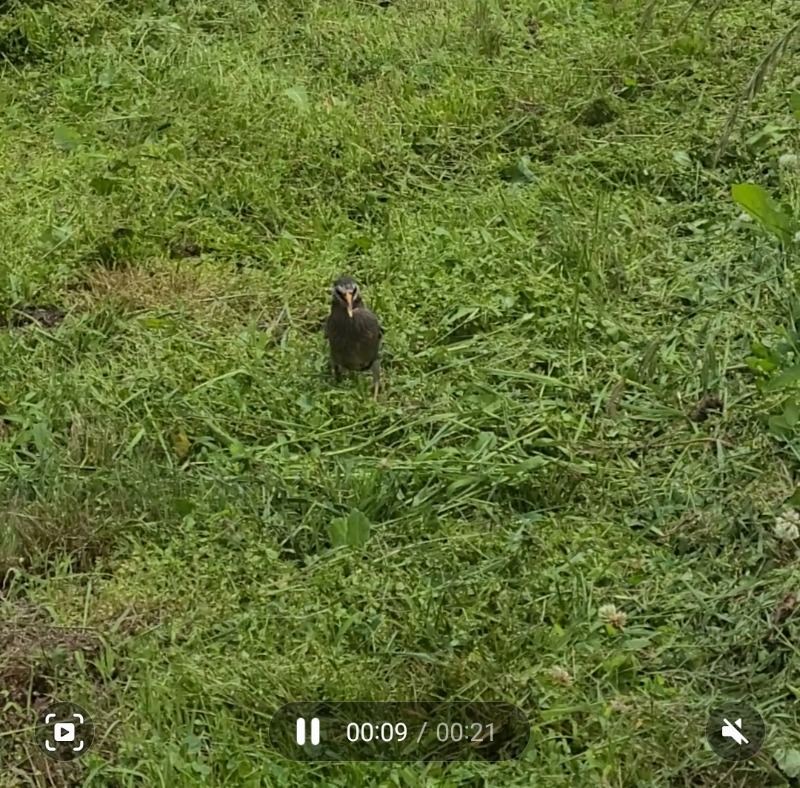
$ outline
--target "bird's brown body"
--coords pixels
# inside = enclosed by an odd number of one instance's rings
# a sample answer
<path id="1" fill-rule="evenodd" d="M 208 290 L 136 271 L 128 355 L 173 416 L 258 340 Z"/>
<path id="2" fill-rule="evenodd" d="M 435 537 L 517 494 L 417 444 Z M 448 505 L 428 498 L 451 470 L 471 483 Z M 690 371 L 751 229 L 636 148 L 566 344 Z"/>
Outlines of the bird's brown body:
<path id="1" fill-rule="evenodd" d="M 342 276 L 334 283 L 330 313 L 326 321 L 325 332 L 329 345 L 334 375 L 338 381 L 343 371 L 371 371 L 373 379 L 373 395 L 377 399 L 380 382 L 380 364 L 379 355 L 382 336 L 382 330 L 377 317 L 365 305 L 360 296 L 357 283 L 350 277 Z"/>

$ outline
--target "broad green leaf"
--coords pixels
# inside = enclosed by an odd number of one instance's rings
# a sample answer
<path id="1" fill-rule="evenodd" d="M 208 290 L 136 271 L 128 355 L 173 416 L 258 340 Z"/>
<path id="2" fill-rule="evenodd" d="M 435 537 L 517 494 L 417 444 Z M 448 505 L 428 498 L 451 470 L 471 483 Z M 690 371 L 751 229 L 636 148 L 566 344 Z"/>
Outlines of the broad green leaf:
<path id="1" fill-rule="evenodd" d="M 785 407 L 783 417 L 788 426 L 794 428 L 800 418 L 800 408 L 796 402 L 789 402 Z"/>
<path id="2" fill-rule="evenodd" d="M 46 246 L 53 247 L 63 244 L 72 234 L 70 228 L 65 226 L 51 226 L 44 230 L 40 236 L 40 242 Z"/>
<path id="3" fill-rule="evenodd" d="M 688 168 L 692 166 L 692 160 L 688 152 L 681 150 L 676 150 L 672 152 L 673 159 L 680 167 Z"/>
<path id="4" fill-rule="evenodd" d="M 296 402 L 299 408 L 303 413 L 307 413 L 314 409 L 314 402 L 312 396 L 309 392 L 305 392 L 299 396 Z"/>
<path id="5" fill-rule="evenodd" d="M 768 232 L 776 236 L 781 242 L 788 244 L 792 241 L 796 228 L 796 222 L 781 210 L 765 189 L 758 185 L 750 183 L 741 183 L 733 185 L 731 192 L 733 200 L 739 205 Z"/>
<path id="6" fill-rule="evenodd" d="M 359 547 L 365 545 L 369 537 L 371 525 L 367 517 L 361 512 L 357 510 L 353 510 L 348 518 L 348 538 L 349 542 L 352 546 Z"/>
<path id="7" fill-rule="evenodd" d="M 787 777 L 792 778 L 800 777 L 800 751 L 793 748 L 780 748 L 774 755 L 776 763 L 780 769 Z"/>
<path id="8" fill-rule="evenodd" d="M 646 636 L 645 637 L 631 638 L 623 642 L 622 648 L 628 651 L 638 651 L 650 646 L 652 642 L 652 637 Z"/>
<path id="9" fill-rule="evenodd" d="M 749 137 L 744 144 L 753 152 L 757 152 L 782 139 L 793 130 L 790 126 L 784 126 L 772 123 L 768 123 L 765 127 Z"/>
<path id="10" fill-rule="evenodd" d="M 372 245 L 372 239 L 368 236 L 363 235 L 356 237 L 353 241 L 353 246 L 362 251 L 368 251 Z"/>
<path id="11" fill-rule="evenodd" d="M 529 473 L 542 467 L 548 464 L 548 460 L 541 456 L 535 456 L 507 467 L 507 471 L 510 476 Z"/>
<path id="12" fill-rule="evenodd" d="M 777 437 L 782 438 L 788 438 L 792 435 L 792 430 L 786 422 L 782 415 L 780 416 L 771 416 L 768 420 L 768 426 L 771 433 Z"/>
<path id="13" fill-rule="evenodd" d="M 763 374 L 768 374 L 774 371 L 778 368 L 778 364 L 770 359 L 751 356 L 746 358 L 745 361 L 746 365 L 755 372 Z"/>
<path id="14" fill-rule="evenodd" d="M 101 87 L 105 88 L 109 88 L 115 82 L 116 74 L 114 70 L 110 68 L 105 68 L 100 74 L 98 78 L 98 82 Z"/>
<path id="15" fill-rule="evenodd" d="M 185 498 L 177 498 L 174 502 L 175 510 L 180 516 L 185 517 L 192 513 L 195 507 L 194 503 L 190 500 Z"/>
<path id="16" fill-rule="evenodd" d="M 794 91 L 790 97 L 790 104 L 794 117 L 798 120 L 800 120 L 800 91 Z"/>
<path id="17" fill-rule="evenodd" d="M 479 474 L 470 474 L 461 476 L 456 479 L 447 487 L 446 494 L 448 498 L 454 497 L 455 493 L 462 489 L 482 482 L 485 477 Z"/>
<path id="18" fill-rule="evenodd" d="M 133 437 L 128 443 L 123 451 L 123 455 L 128 456 L 141 441 L 146 435 L 146 431 L 143 426 L 139 426 L 138 430 Z"/>
<path id="19" fill-rule="evenodd" d="M 347 535 L 348 531 L 347 524 L 347 518 L 340 517 L 335 519 L 330 523 L 328 531 L 331 543 L 334 548 L 338 548 L 347 545 Z"/>
<path id="20" fill-rule="evenodd" d="M 101 176 L 97 176 L 91 179 L 90 184 L 91 188 L 99 195 L 106 196 L 113 192 L 117 184 L 117 180 Z"/>
<path id="21" fill-rule="evenodd" d="M 63 125 L 58 125 L 55 130 L 54 135 L 54 142 L 57 147 L 64 151 L 71 151 L 77 148 L 81 141 L 80 134 L 75 130 Z"/>
<path id="22" fill-rule="evenodd" d="M 292 101 L 298 109 L 304 112 L 309 109 L 309 101 L 307 93 L 305 89 L 301 84 L 290 88 L 284 91 L 284 95 Z"/>
<path id="23" fill-rule="evenodd" d="M 481 453 L 488 449 L 493 448 L 497 443 L 497 437 L 495 433 L 486 431 L 481 431 L 474 440 L 471 448 L 474 453 L 477 454 Z"/>
<path id="24" fill-rule="evenodd" d="M 329 526 L 329 537 L 334 548 L 349 546 L 358 548 L 364 546 L 368 540 L 371 526 L 367 517 L 358 510 L 353 510 L 348 516 L 334 519 Z"/>
<path id="25" fill-rule="evenodd" d="M 183 738 L 184 743 L 189 754 L 195 755 L 202 752 L 203 748 L 203 740 L 194 733 L 188 733 Z"/>
<path id="26" fill-rule="evenodd" d="M 151 330 L 174 330 L 176 325 L 174 320 L 167 318 L 142 318 L 139 322 L 142 327 Z"/>
<path id="27" fill-rule="evenodd" d="M 51 444 L 51 433 L 46 423 L 42 422 L 38 422 L 33 425 L 32 432 L 33 440 L 37 450 L 41 452 L 45 451 Z"/>
<path id="28" fill-rule="evenodd" d="M 520 185 L 531 183 L 536 178 L 531 168 L 529 157 L 522 157 L 513 164 L 506 167 L 501 171 L 501 178 L 508 182 Z"/>
<path id="29" fill-rule="evenodd" d="M 462 321 L 465 319 L 472 320 L 476 318 L 480 313 L 482 307 L 476 306 L 462 305 L 451 315 L 445 317 L 443 322 L 450 324 Z"/>
<path id="30" fill-rule="evenodd" d="M 780 373 L 769 380 L 765 387 L 766 391 L 774 391 L 789 387 L 800 381 L 800 364 L 796 364 Z"/>
<path id="31" fill-rule="evenodd" d="M 771 353 L 769 348 L 759 342 L 753 342 L 751 347 L 751 351 L 756 358 L 761 358 L 765 359 L 770 357 Z"/>

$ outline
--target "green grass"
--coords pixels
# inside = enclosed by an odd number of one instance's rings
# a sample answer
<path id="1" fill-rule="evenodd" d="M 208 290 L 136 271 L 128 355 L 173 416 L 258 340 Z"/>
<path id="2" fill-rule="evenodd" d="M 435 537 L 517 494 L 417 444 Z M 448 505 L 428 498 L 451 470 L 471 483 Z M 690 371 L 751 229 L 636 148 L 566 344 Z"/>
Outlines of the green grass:
<path id="1" fill-rule="evenodd" d="M 793 3 L 741 0 L 708 12 L 669 2 L 642 27 L 643 2 L 397 0 L 393 2 L 217 0 L 0 2 L 0 307 L 10 324 L 0 332 L 0 618 L 7 642 L 0 652 L 0 785 L 171 786 L 644 786 L 790 785 L 792 750 L 800 750 L 798 619 L 783 601 L 800 587 L 795 543 L 777 540 L 772 524 L 796 486 L 800 437 L 768 427 L 792 392 L 766 390 L 748 362 L 753 342 L 795 353 L 797 256 L 739 220 L 730 185 L 753 180 L 800 212 L 800 172 L 777 160 L 800 143 L 789 100 L 795 75 L 786 57 L 740 117 L 722 157 L 715 154 L 738 97 L 769 48 L 793 24 Z M 522 761 L 503 764 L 294 764 L 269 751 L 269 715 L 288 700 L 417 699 L 514 701 L 531 716 L 532 743 Z M 331 385 L 320 327 L 334 276 L 353 273 L 385 327 L 384 394 L 373 404 L 367 377 Z M 43 761 L 28 737 L 38 696 L 78 701 L 92 712 L 100 734 L 92 753 L 67 769 Z M 744 765 L 722 764 L 704 743 L 706 713 L 728 698 L 760 708 L 770 729 L 762 754 Z M 331 549 L 329 525 L 355 509 L 369 518 L 371 535 L 362 549 Z M 20 308 L 57 306 L 66 316 L 53 327 L 23 323 Z M 694 420 L 692 412 L 707 392 L 720 397 L 725 409 Z"/>

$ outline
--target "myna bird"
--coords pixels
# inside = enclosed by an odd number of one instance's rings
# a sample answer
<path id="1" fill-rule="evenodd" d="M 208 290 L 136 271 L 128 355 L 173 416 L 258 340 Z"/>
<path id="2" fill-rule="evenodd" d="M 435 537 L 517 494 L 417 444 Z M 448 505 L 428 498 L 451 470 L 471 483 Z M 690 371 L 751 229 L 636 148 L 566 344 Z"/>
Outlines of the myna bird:
<path id="1" fill-rule="evenodd" d="M 377 400 L 380 383 L 380 370 L 379 351 L 383 333 L 378 319 L 374 313 L 367 308 L 361 298 L 358 285 L 351 276 L 342 276 L 333 284 L 331 310 L 325 325 L 325 333 L 329 343 L 332 365 L 335 379 L 339 381 L 343 370 L 356 371 L 371 371 L 373 383 L 373 397 Z"/>

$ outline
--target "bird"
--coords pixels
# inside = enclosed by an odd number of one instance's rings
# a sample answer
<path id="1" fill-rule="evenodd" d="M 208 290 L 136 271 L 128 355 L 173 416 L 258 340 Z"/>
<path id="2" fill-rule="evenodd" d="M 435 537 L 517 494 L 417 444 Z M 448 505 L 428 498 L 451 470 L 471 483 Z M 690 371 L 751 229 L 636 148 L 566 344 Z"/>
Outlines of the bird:
<path id="1" fill-rule="evenodd" d="M 329 344 L 331 362 L 335 381 L 340 381 L 343 370 L 354 371 L 370 371 L 372 375 L 373 397 L 377 401 L 380 384 L 380 360 L 379 355 L 383 332 L 378 318 L 365 304 L 361 297 L 358 283 L 350 275 L 342 275 L 333 283 L 330 312 L 325 323 L 325 334 Z"/>

